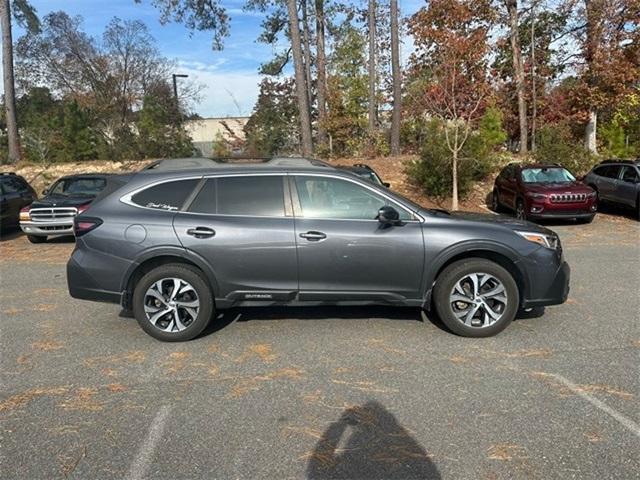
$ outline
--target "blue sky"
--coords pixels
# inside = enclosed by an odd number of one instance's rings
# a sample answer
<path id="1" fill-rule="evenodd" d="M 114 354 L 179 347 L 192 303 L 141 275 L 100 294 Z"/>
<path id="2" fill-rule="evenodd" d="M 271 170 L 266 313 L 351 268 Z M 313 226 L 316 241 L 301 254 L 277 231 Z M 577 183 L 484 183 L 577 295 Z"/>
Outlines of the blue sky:
<path id="1" fill-rule="evenodd" d="M 262 19 L 260 14 L 242 11 L 244 0 L 221 0 L 231 18 L 230 36 L 226 39 L 223 51 L 212 51 L 211 46 L 211 35 L 207 32 L 190 34 L 184 26 L 177 24 L 160 25 L 159 13 L 152 5 L 150 0 L 143 0 L 139 5 L 132 0 L 31 0 L 31 4 L 36 8 L 39 16 L 43 16 L 52 11 L 63 10 L 72 15 L 81 15 L 84 20 L 83 28 L 89 35 L 99 38 L 108 22 L 115 16 L 124 19 L 140 19 L 147 25 L 163 55 L 176 61 L 178 65 L 177 72 L 188 74 L 192 80 L 204 85 L 202 100 L 194 109 L 202 116 L 229 116 L 250 114 L 258 94 L 258 85 L 261 79 L 258 70 L 261 63 L 272 57 L 271 47 L 256 42 Z M 403 15 L 412 13 L 425 4 L 424 0 L 400 0 L 399 4 Z M 409 39 L 404 39 L 403 58 L 407 53 Z M 14 29 L 14 40 L 22 33 L 18 27 Z"/>

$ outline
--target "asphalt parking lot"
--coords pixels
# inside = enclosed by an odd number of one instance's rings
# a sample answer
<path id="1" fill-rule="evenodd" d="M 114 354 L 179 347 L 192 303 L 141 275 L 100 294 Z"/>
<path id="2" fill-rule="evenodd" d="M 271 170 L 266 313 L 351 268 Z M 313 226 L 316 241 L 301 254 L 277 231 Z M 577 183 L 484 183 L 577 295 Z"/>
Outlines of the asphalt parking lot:
<path id="1" fill-rule="evenodd" d="M 640 223 L 620 216 L 599 215 L 592 225 L 555 225 L 572 268 L 572 290 L 567 304 L 548 308 L 542 316 L 519 319 L 496 338 L 467 340 L 446 332 L 436 319 L 425 318 L 417 309 L 395 308 L 234 309 L 223 313 L 201 338 L 184 344 L 161 344 L 145 334 L 131 318 L 120 317 L 118 306 L 73 300 L 66 293 L 65 262 L 73 247 L 72 239 L 33 246 L 17 232 L 0 241 L 0 384 L 0 478 L 314 478 L 426 478 L 485 479 L 508 478 L 640 478 Z"/>

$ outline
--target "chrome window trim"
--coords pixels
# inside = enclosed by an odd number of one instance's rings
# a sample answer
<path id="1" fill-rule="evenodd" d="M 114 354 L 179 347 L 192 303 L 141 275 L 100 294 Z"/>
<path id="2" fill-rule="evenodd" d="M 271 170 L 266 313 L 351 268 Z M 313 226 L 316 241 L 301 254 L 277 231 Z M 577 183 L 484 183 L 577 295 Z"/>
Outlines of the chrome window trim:
<path id="1" fill-rule="evenodd" d="M 296 217 L 278 216 L 241 215 L 215 214 L 182 211 L 181 209 L 173 210 L 168 210 L 138 205 L 131 200 L 133 196 L 142 191 L 158 185 L 171 182 L 191 180 L 201 180 L 211 178 L 240 177 L 253 176 L 313 176 L 324 177 L 347 181 L 360 186 L 386 199 L 401 208 L 412 216 L 417 217 L 417 220 L 407 220 L 404 222 L 413 222 L 425 223 L 425 218 L 421 215 L 395 199 L 366 184 L 366 180 L 361 181 L 343 176 L 327 173 L 305 172 L 259 172 L 241 173 L 225 173 L 205 174 L 176 178 L 162 179 L 137 188 L 119 198 L 119 202 L 138 208 L 175 214 L 176 213 L 183 213 L 191 215 L 198 215 L 232 217 L 257 218 L 296 218 Z M 355 221 L 374 221 L 367 219 L 342 219 L 298 217 L 311 220 Z"/>

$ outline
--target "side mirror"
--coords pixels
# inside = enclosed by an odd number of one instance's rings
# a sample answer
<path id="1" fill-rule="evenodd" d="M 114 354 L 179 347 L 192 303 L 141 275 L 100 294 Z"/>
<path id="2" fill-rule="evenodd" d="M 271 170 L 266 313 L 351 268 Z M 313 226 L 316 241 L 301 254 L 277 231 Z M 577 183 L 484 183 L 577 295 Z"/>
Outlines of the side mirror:
<path id="1" fill-rule="evenodd" d="M 382 206 L 378 212 L 377 218 L 380 223 L 384 225 L 397 225 L 399 222 L 399 214 L 397 210 L 390 206 Z"/>
<path id="2" fill-rule="evenodd" d="M 49 192 L 48 189 L 44 189 L 42 192 L 42 195 L 46 196 L 46 194 L 47 196 Z"/>
<path id="3" fill-rule="evenodd" d="M 383 182 L 383 186 L 387 188 L 390 188 L 390 183 L 388 182 Z"/>

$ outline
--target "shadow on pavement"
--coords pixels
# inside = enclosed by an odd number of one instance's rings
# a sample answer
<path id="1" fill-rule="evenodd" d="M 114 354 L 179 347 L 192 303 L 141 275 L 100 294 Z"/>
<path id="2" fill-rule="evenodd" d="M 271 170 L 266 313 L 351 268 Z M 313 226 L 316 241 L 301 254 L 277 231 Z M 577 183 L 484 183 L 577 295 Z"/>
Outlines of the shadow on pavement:
<path id="1" fill-rule="evenodd" d="M 328 427 L 310 454 L 306 478 L 314 480 L 319 479 L 372 479 L 376 478 L 393 479 L 440 479 L 441 476 L 427 452 L 411 435 L 407 430 L 400 425 L 395 417 L 376 401 L 369 401 L 363 405 L 346 409 L 339 418 Z"/>
<path id="2" fill-rule="evenodd" d="M 217 312 L 216 316 L 199 337 L 207 336 L 223 329 L 236 322 L 280 320 L 294 319 L 302 321 L 321 319 L 329 320 L 334 319 L 383 319 L 393 321 L 420 321 L 433 324 L 437 328 L 447 333 L 451 333 L 438 316 L 434 308 L 430 312 L 414 307 L 390 306 L 325 306 L 301 307 L 272 306 L 268 307 L 234 307 Z M 543 316 L 545 312 L 545 307 L 537 307 L 528 311 L 520 310 L 516 316 L 516 320 L 534 319 Z M 128 316 L 121 313 L 123 317 Z"/>
<path id="3" fill-rule="evenodd" d="M 200 336 L 207 336 L 223 329 L 235 322 L 254 321 L 284 320 L 293 319 L 303 321 L 321 319 L 365 319 L 378 318 L 392 320 L 422 322 L 430 321 L 440 328 L 445 329 L 433 314 L 426 315 L 421 313 L 421 309 L 412 307 L 376 306 L 312 306 L 302 307 L 271 306 L 267 307 L 234 307 L 217 312 L 216 316 Z"/>

